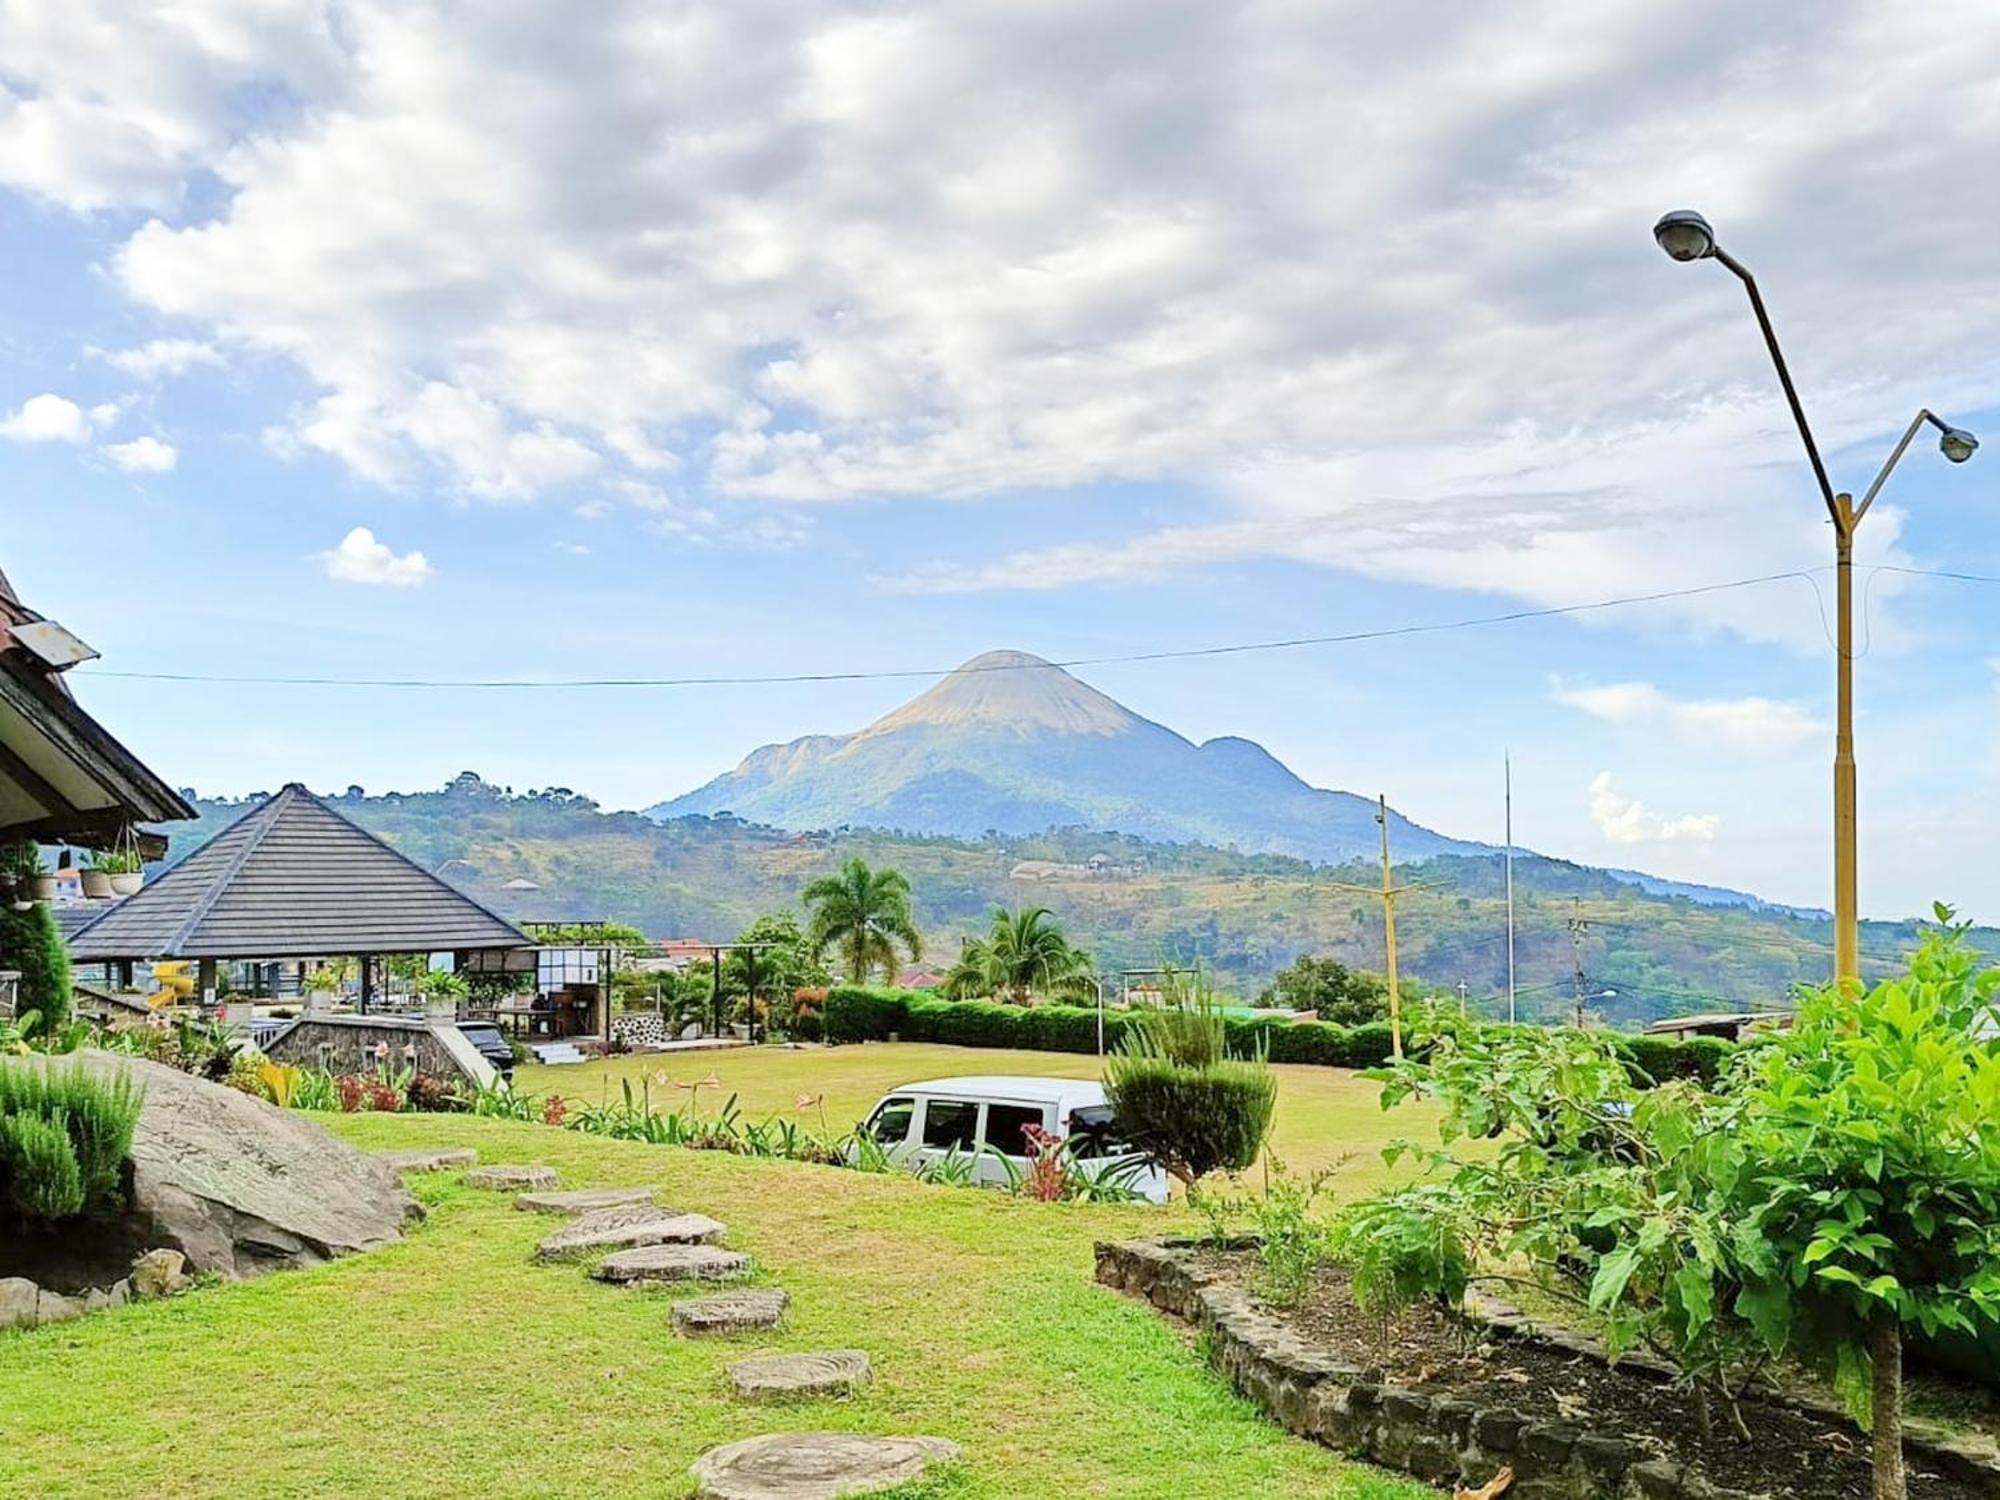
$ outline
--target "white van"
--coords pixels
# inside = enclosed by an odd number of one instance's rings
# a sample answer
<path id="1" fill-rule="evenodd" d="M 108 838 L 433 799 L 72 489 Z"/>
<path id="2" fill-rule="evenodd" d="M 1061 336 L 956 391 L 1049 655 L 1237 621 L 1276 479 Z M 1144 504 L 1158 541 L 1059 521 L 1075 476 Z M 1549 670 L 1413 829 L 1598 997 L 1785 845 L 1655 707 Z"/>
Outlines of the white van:
<path id="1" fill-rule="evenodd" d="M 1103 1086 L 1091 1081 L 1041 1077 L 969 1076 L 912 1083 L 892 1091 L 880 1100 L 862 1127 L 897 1160 L 913 1167 L 953 1152 L 970 1159 L 975 1180 L 983 1185 L 1007 1186 L 1010 1172 L 992 1153 L 1009 1158 L 1016 1172 L 1024 1171 L 1031 1156 L 1024 1133 L 1030 1125 L 1073 1141 L 1076 1166 L 1095 1175 L 1109 1175 L 1148 1202 L 1165 1203 L 1169 1195 L 1166 1174 L 1118 1140 Z"/>

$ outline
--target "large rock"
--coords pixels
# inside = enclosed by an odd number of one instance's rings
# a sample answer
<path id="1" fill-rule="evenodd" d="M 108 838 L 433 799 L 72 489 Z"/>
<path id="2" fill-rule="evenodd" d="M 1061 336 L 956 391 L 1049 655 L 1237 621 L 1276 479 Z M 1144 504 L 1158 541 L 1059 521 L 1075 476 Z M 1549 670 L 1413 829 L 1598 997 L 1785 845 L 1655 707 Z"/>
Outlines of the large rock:
<path id="1" fill-rule="evenodd" d="M 21 1327 L 33 1327 L 38 1321 L 37 1311 L 40 1290 L 36 1283 L 23 1277 L 0 1278 L 0 1331 Z"/>
<path id="2" fill-rule="evenodd" d="M 132 1204 L 122 1221 L 95 1230 L 88 1245 L 73 1231 L 20 1251 L 43 1263 L 42 1283 L 77 1290 L 121 1276 L 137 1251 L 162 1248 L 181 1252 L 192 1272 L 237 1277 L 320 1262 L 393 1243 L 422 1210 L 387 1165 L 337 1139 L 311 1118 L 165 1066 L 91 1050 L 62 1059 L 12 1059 L 13 1065 L 78 1066 L 105 1077 L 125 1071 L 145 1094 L 131 1150 Z"/>
<path id="3" fill-rule="evenodd" d="M 703 1244 L 680 1244 L 662 1243 L 615 1252 L 602 1261 L 594 1273 L 598 1279 L 619 1284 L 639 1285 L 704 1280 L 729 1280 L 749 1274 L 749 1256 Z"/>
<path id="4" fill-rule="evenodd" d="M 739 1361 L 729 1367 L 730 1380 L 737 1397 L 753 1401 L 803 1400 L 851 1395 L 873 1381 L 872 1365 L 867 1353 L 857 1350 L 828 1351 L 764 1356 Z"/>
<path id="5" fill-rule="evenodd" d="M 933 1464 L 955 1460 L 962 1451 L 956 1443 L 932 1437 L 875 1437 L 843 1433 L 808 1432 L 767 1435 L 726 1445 L 706 1452 L 693 1466 L 700 1500 L 833 1500 L 874 1493 L 918 1480 Z"/>
<path id="6" fill-rule="evenodd" d="M 648 1204 L 634 1204 L 589 1212 L 543 1239 L 537 1249 L 537 1259 L 544 1263 L 579 1258 L 606 1251 L 661 1244 L 700 1244 L 716 1238 L 726 1232 L 723 1223 L 697 1213 L 678 1213 Z"/>

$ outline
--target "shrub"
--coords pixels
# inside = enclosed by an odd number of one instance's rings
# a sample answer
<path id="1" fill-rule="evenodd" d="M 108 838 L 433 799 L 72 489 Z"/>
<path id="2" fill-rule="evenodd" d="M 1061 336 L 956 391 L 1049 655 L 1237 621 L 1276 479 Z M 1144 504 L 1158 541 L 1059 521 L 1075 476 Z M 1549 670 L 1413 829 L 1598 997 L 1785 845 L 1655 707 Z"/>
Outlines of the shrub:
<path id="1" fill-rule="evenodd" d="M 104 1080 L 80 1067 L 36 1067 L 0 1064 L 0 1195 L 18 1218 L 62 1219 L 111 1202 L 120 1191 L 141 1101 L 137 1091 L 123 1074 Z"/>
<path id="2" fill-rule="evenodd" d="M 19 971 L 18 1008 L 21 1013 L 34 1012 L 40 1016 L 43 1033 L 59 1032 L 70 1017 L 72 1006 L 72 979 L 67 952 L 49 907 L 39 903 L 22 912 L 0 903 L 0 968 Z"/>
<path id="3" fill-rule="evenodd" d="M 838 1043 L 886 1039 L 892 1033 L 907 1033 L 910 999 L 904 992 L 888 991 L 858 986 L 839 986 L 829 990 L 824 1009 L 824 1033 L 827 1041 Z"/>
<path id="4" fill-rule="evenodd" d="M 1106 1093 L 1126 1136 L 1178 1179 L 1190 1183 L 1212 1170 L 1246 1170 L 1256 1159 L 1271 1124 L 1277 1083 L 1261 1055 L 1248 1060 L 1227 1057 L 1223 1019 L 1204 1009 L 1148 1011 L 1122 1036 L 1119 1049 L 1107 1058 Z"/>

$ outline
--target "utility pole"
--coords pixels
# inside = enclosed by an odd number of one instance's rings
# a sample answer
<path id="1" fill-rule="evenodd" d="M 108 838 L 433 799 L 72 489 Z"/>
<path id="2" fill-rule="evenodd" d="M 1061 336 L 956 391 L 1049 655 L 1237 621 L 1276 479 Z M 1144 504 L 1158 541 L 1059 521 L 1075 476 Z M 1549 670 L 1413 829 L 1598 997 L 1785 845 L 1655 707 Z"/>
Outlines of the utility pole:
<path id="1" fill-rule="evenodd" d="M 1468 984 L 1462 978 L 1457 987 L 1461 1003 L 1461 1018 L 1465 1019 L 1469 1015 L 1468 1002 Z"/>
<path id="2" fill-rule="evenodd" d="M 1580 898 L 1574 898 L 1573 914 L 1567 923 L 1573 949 L 1574 1023 L 1579 1030 L 1585 1026 L 1587 1000 L 1586 976 L 1583 961 L 1583 939 L 1589 924 L 1582 918 Z"/>
<path id="3" fill-rule="evenodd" d="M 1436 882 L 1422 881 L 1396 886 L 1393 881 L 1387 814 L 1386 795 L 1378 795 L 1377 821 L 1381 831 L 1381 883 L 1379 891 L 1369 887 L 1337 885 L 1338 889 L 1378 895 L 1383 907 L 1385 946 L 1385 973 L 1392 1031 L 1392 1056 L 1399 1061 L 1404 1057 L 1402 1030 L 1395 909 L 1397 898 L 1404 893 Z"/>

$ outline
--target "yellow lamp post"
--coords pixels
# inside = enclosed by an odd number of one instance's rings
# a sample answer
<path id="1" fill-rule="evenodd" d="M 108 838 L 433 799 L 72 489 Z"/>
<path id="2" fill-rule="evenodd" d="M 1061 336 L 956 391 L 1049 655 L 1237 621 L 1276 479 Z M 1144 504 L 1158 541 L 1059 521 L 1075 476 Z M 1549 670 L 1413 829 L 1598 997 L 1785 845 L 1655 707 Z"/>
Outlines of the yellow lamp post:
<path id="1" fill-rule="evenodd" d="M 1680 262 L 1714 259 L 1735 275 L 1744 285 L 1833 524 L 1836 555 L 1836 595 L 1837 717 L 1834 765 L 1834 884 L 1835 980 L 1843 985 L 1859 979 L 1857 813 L 1853 721 L 1853 628 L 1852 562 L 1855 533 L 1889 476 L 1921 428 L 1928 423 L 1940 431 L 1940 451 L 1953 464 L 1966 462 L 1979 446 L 1972 434 L 1948 424 L 1927 409 L 1918 412 L 1857 506 L 1849 492 L 1835 492 L 1816 444 L 1753 275 L 1718 245 L 1714 232 L 1703 216 L 1688 210 L 1663 215 L 1654 228 L 1655 241 L 1670 258 Z"/>

